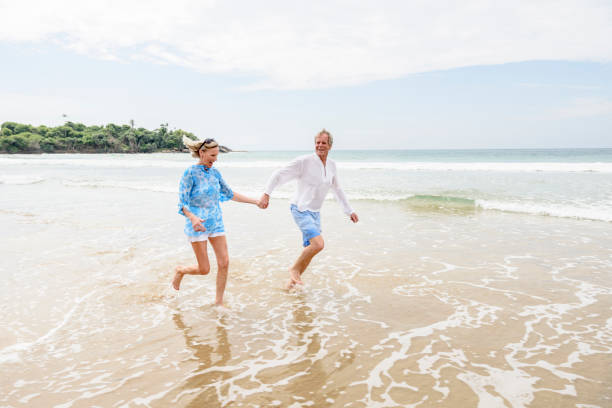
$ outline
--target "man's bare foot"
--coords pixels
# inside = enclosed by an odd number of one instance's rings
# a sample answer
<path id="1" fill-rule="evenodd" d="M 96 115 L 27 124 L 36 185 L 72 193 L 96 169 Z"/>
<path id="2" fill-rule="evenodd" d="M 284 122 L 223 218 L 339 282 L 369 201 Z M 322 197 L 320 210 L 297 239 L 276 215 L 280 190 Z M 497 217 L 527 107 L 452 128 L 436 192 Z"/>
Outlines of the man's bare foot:
<path id="1" fill-rule="evenodd" d="M 285 284 L 285 289 L 288 290 L 292 289 L 295 285 L 302 285 L 303 283 L 300 276 L 299 272 L 297 270 L 291 269 L 290 272 L 290 278 L 286 285 Z"/>
<path id="2" fill-rule="evenodd" d="M 181 282 L 184 275 L 180 266 L 175 267 L 175 274 L 172 283 L 173 288 L 178 291 L 180 287 Z"/>
<path id="3" fill-rule="evenodd" d="M 290 271 L 290 277 L 293 284 L 303 284 L 303 282 L 301 280 L 301 275 L 298 270 L 292 269 Z"/>
<path id="4" fill-rule="evenodd" d="M 286 283 L 284 286 L 284 288 L 287 292 L 288 291 L 294 287 L 295 283 L 292 282 L 294 281 L 290 278 Z"/>

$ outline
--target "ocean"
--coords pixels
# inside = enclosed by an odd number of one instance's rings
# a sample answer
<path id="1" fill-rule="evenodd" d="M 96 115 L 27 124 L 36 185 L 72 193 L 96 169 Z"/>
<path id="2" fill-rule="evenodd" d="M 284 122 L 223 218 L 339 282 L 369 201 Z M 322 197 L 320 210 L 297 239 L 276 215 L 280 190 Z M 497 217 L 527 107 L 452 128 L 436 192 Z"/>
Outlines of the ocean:
<path id="1" fill-rule="evenodd" d="M 326 246 L 305 272 L 303 289 L 284 292 L 289 267 L 301 251 L 301 237 L 288 211 L 295 184 L 291 182 L 275 191 L 268 209 L 232 202 L 222 204 L 230 255 L 230 266 L 225 309 L 214 308 L 215 266 L 208 276 L 186 276 L 178 293 L 170 287 L 174 266 L 195 263 L 194 255 L 182 232 L 184 219 L 177 213 L 178 178 L 195 160 L 185 153 L 0 155 L 0 273 L 3 278 L 0 345 L 0 405 L 14 407 L 161 407 L 165 406 L 246 407 L 459 407 L 612 407 L 612 149 L 330 151 L 339 171 L 340 182 L 361 222 L 352 224 L 329 193 L 321 214 Z M 272 172 L 304 152 L 257 151 L 224 153 L 215 165 L 233 190 L 258 198 Z"/>

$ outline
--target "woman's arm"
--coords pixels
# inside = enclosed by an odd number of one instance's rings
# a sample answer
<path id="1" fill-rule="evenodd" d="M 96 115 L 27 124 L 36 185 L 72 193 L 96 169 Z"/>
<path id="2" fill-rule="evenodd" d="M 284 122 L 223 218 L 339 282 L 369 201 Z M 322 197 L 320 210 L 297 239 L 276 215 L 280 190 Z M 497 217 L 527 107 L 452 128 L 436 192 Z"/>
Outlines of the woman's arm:
<path id="1" fill-rule="evenodd" d="M 241 194 L 234 191 L 231 200 L 238 202 L 247 203 L 252 204 L 259 205 L 259 202 L 255 199 L 246 196 Z"/>

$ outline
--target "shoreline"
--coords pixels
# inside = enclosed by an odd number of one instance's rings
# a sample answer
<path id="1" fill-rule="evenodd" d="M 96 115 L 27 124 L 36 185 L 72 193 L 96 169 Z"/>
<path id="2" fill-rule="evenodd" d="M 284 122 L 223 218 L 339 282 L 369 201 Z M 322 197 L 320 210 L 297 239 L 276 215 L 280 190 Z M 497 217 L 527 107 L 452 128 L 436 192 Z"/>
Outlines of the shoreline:
<path id="1" fill-rule="evenodd" d="M 20 152 L 4 152 L 0 151 L 0 155 L 16 155 L 20 154 L 29 155 L 44 155 L 67 154 L 84 154 L 88 155 L 101 154 L 119 154 L 123 155 L 138 154 L 170 153 L 189 153 L 189 149 L 184 149 L 182 150 L 162 150 L 146 152 L 133 152 L 115 151 L 117 152 L 109 151 L 61 151 L 45 152 L 41 151 L 37 152 L 30 152 L 26 151 Z M 219 151 L 224 154 L 235 152 L 250 152 L 247 150 L 235 150 L 231 149 L 228 151 Z"/>

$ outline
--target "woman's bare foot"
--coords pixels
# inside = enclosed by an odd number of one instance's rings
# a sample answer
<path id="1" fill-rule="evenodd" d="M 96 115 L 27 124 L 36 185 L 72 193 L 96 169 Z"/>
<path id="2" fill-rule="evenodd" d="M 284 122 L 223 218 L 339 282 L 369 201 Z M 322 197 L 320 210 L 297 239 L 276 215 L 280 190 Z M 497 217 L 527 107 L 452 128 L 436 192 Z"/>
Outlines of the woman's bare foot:
<path id="1" fill-rule="evenodd" d="M 180 287 L 181 282 L 184 275 L 180 266 L 175 267 L 175 274 L 172 283 L 173 288 L 178 291 Z"/>

